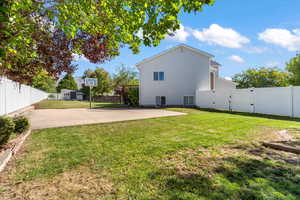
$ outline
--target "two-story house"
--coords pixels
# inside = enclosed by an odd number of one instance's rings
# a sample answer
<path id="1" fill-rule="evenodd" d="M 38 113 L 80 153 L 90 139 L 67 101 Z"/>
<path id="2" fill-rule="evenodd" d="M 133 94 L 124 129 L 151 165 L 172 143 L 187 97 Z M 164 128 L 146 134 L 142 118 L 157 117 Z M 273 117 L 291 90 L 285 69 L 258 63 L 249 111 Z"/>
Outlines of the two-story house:
<path id="1" fill-rule="evenodd" d="M 192 106 L 195 102 L 195 96 L 196 90 L 229 90 L 235 88 L 236 85 L 232 81 L 219 78 L 219 70 L 220 64 L 212 60 L 214 56 L 206 52 L 194 48 L 185 44 L 181 44 L 163 52 L 146 59 L 136 64 L 139 71 L 140 79 L 140 98 L 139 96 L 140 105 L 145 106 L 162 106 L 166 105 L 173 106 Z"/>

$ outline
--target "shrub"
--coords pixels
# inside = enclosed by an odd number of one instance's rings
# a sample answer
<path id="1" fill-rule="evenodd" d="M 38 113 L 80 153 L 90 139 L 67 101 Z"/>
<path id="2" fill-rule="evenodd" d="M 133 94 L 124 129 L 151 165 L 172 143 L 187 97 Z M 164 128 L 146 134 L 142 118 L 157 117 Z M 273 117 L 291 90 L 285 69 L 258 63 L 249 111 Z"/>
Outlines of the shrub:
<path id="1" fill-rule="evenodd" d="M 53 94 L 49 94 L 48 98 L 55 98 L 55 95 Z"/>
<path id="2" fill-rule="evenodd" d="M 15 125 L 12 119 L 8 117 L 0 117 L 0 145 L 6 144 L 9 139 L 10 135 L 14 132 L 15 126 Z"/>
<path id="3" fill-rule="evenodd" d="M 15 118 L 14 118 L 13 122 L 15 123 L 15 127 L 14 132 L 18 134 L 20 134 L 28 130 L 30 125 L 29 121 L 26 117 L 22 116 L 20 116 Z"/>
<path id="4" fill-rule="evenodd" d="M 137 88 L 130 88 L 128 92 L 128 104 L 131 106 L 138 106 L 139 104 L 139 89 Z"/>

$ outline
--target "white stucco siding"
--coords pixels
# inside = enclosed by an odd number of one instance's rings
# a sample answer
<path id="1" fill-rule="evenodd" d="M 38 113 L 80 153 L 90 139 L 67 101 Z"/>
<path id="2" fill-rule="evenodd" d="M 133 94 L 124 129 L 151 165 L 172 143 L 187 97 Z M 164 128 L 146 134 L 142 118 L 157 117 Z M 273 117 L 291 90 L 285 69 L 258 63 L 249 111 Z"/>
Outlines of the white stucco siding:
<path id="1" fill-rule="evenodd" d="M 138 67 L 140 71 L 140 105 L 155 105 L 156 101 L 155 100 L 156 96 L 166 96 L 166 105 L 183 105 L 183 96 L 195 96 L 196 89 L 207 90 L 209 89 L 209 69 L 210 57 L 196 53 L 188 49 L 181 47 L 144 63 L 140 64 Z M 164 72 L 165 80 L 161 81 L 153 81 L 153 72 Z"/>

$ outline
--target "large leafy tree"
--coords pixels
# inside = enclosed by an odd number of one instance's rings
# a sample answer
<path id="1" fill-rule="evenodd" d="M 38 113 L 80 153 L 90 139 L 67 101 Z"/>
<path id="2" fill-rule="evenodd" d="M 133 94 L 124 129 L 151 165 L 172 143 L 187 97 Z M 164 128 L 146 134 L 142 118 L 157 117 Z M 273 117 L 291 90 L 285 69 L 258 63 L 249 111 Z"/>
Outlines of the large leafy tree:
<path id="1" fill-rule="evenodd" d="M 36 74 L 37 75 L 33 78 L 32 85 L 32 86 L 41 90 L 45 91 L 49 93 L 55 93 L 56 91 L 55 81 L 56 82 L 53 78 L 54 77 L 49 76 L 48 72 L 47 72 L 43 70 Z"/>
<path id="2" fill-rule="evenodd" d="M 63 89 L 78 90 L 77 84 L 73 76 L 71 75 L 73 74 L 67 74 L 63 77 L 62 81 L 61 79 L 57 87 L 57 91 L 60 92 L 62 88 Z"/>
<path id="3" fill-rule="evenodd" d="M 293 58 L 287 63 L 286 68 L 289 73 L 290 71 L 291 76 L 290 78 L 290 82 L 292 85 L 296 85 L 299 86 L 300 84 L 300 54 L 297 54 L 296 57 Z"/>
<path id="4" fill-rule="evenodd" d="M 233 77 L 233 81 L 237 83 L 237 87 L 240 88 L 245 88 L 258 87 L 256 88 L 265 87 L 273 87 L 288 86 L 289 84 L 289 77 L 290 77 L 288 72 L 284 72 L 276 68 L 259 68 L 257 69 L 249 69 L 241 73 L 237 74 Z"/>
<path id="5" fill-rule="evenodd" d="M 17 0 L 15 1 L 7 0 L 3 2 L 0 10 L 4 10 L 0 18 L 0 45 L 1 49 L 0 54 L 0 75 L 4 75 L 14 80 L 27 84 L 32 84 L 34 77 L 38 75 L 41 71 L 45 71 L 52 77 L 56 78 L 63 72 L 71 73 L 76 67 L 71 65 L 72 58 L 71 45 L 71 41 L 63 31 L 55 27 L 51 21 L 46 19 L 37 12 L 41 4 L 37 1 L 27 0 Z"/>
<path id="6" fill-rule="evenodd" d="M 201 11 L 204 5 L 211 5 L 214 0 L 178 0 L 174 1 L 156 0 L 76 0 L 3 0 L 0 4 L 0 45 L 1 49 L 0 54 L 0 73 L 11 77 L 22 82 L 31 82 L 35 74 L 42 69 L 45 69 L 49 74 L 54 76 L 65 71 L 70 71 L 74 68 L 70 64 L 71 53 L 83 54 L 87 58 L 94 63 L 101 63 L 118 55 L 121 47 L 128 46 L 135 53 L 139 53 L 139 47 L 142 43 L 147 46 L 156 46 L 165 36 L 176 30 L 180 27 L 178 16 L 181 11 L 188 12 L 196 12 Z M 64 55 L 60 55 L 60 48 L 63 49 Z M 48 44 L 50 48 L 44 49 Z M 54 57 L 63 58 L 55 60 Z M 47 42 L 42 44 L 43 39 Z"/>
<path id="7" fill-rule="evenodd" d="M 112 89 L 112 81 L 109 73 L 103 68 L 96 68 L 94 71 L 90 69 L 87 69 L 84 73 L 83 77 L 81 78 L 96 78 L 98 83 L 98 85 L 97 86 L 92 88 L 93 95 L 102 95 L 105 93 L 109 93 Z M 89 87 L 84 86 L 82 89 L 83 92 L 89 96 Z"/>

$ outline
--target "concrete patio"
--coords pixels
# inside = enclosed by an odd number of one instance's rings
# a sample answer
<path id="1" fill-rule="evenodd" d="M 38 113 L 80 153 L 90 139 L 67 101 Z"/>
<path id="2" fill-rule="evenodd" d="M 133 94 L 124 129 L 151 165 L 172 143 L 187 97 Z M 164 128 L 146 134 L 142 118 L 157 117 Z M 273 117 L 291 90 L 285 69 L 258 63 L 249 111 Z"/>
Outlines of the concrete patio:
<path id="1" fill-rule="evenodd" d="M 47 109 L 35 110 L 31 111 L 28 115 L 30 119 L 32 129 L 38 129 L 49 128 L 70 126 L 90 124 L 101 123 L 113 122 L 133 120 L 162 117 L 184 115 L 185 113 L 164 110 L 158 109 L 115 109 L 110 109 L 51 109 Z"/>

